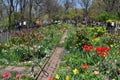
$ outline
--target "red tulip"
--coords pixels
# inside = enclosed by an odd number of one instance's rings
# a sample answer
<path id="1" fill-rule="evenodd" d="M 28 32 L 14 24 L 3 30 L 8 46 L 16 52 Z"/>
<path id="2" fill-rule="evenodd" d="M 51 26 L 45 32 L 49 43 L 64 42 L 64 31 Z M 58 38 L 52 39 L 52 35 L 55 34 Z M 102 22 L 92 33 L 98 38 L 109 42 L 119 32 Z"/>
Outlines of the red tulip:
<path id="1" fill-rule="evenodd" d="M 55 79 L 51 77 L 49 80 L 53 80 Z"/>
<path id="2" fill-rule="evenodd" d="M 100 47 L 96 47 L 97 53 L 100 54 L 101 52 L 101 48 Z"/>
<path id="3" fill-rule="evenodd" d="M 85 71 L 86 70 L 88 69 L 88 66 L 85 64 L 83 64 L 82 67 Z"/>
<path id="4" fill-rule="evenodd" d="M 8 73 L 4 73 L 2 76 L 2 78 L 8 78 L 10 75 L 10 73 L 6 72 Z"/>
<path id="5" fill-rule="evenodd" d="M 84 48 L 84 49 L 87 53 L 89 50 L 88 46 L 87 48 Z"/>
<path id="6" fill-rule="evenodd" d="M 102 54 L 99 55 L 104 58 L 106 54 L 102 53 Z"/>
<path id="7" fill-rule="evenodd" d="M 89 45 L 89 49 L 92 50 L 93 48 L 92 44 L 90 47 Z"/>
<path id="8" fill-rule="evenodd" d="M 101 50 L 102 52 L 107 51 L 109 51 L 109 48 L 105 46 L 101 48 Z"/>
<path id="9" fill-rule="evenodd" d="M 83 48 L 88 48 L 88 46 L 86 45 L 84 45 Z"/>

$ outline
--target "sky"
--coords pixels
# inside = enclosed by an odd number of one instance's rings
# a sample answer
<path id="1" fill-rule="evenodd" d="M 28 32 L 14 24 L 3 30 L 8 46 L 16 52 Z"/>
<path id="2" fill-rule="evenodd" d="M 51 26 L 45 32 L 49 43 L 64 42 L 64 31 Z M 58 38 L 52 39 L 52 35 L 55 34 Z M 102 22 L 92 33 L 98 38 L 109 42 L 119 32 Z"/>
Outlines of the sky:
<path id="1" fill-rule="evenodd" d="M 76 8 L 81 8 L 80 4 L 77 3 L 76 6 Z"/>
<path id="2" fill-rule="evenodd" d="M 75 6 L 77 8 L 81 8 L 80 3 L 79 5 L 78 0 L 74 0 Z M 66 0 L 60 0 L 60 4 L 63 5 L 64 5 L 65 1 Z M 72 3 L 72 0 L 68 0 L 71 1 Z"/>

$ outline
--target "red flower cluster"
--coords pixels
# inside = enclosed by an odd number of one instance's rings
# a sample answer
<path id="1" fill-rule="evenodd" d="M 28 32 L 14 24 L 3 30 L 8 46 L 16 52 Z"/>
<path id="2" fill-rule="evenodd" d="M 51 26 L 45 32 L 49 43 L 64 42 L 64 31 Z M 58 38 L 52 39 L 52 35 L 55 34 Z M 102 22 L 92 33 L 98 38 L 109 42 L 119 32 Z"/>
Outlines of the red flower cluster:
<path id="1" fill-rule="evenodd" d="M 8 72 L 7 72 L 3 74 L 2 77 L 2 78 L 6 79 L 7 77 L 8 79 L 11 74 Z M 16 74 L 16 78 L 19 80 L 21 77 L 21 75 L 20 74 Z"/>
<path id="2" fill-rule="evenodd" d="M 103 47 L 96 47 L 97 54 L 101 56 L 101 57 L 105 57 L 105 56 L 108 52 L 108 51 L 111 49 L 105 46 Z"/>
<path id="3" fill-rule="evenodd" d="M 93 50 L 93 46 L 92 45 L 88 46 L 89 45 L 84 45 L 83 48 L 85 51 L 86 52 L 90 52 L 88 51 Z"/>

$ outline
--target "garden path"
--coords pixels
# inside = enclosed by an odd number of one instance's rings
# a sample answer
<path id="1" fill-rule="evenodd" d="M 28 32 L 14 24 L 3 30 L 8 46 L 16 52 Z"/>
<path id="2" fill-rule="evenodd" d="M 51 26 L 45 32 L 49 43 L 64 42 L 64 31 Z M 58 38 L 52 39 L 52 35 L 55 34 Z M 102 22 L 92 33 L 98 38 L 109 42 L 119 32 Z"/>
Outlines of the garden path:
<path id="1" fill-rule="evenodd" d="M 53 74 L 54 75 L 56 70 L 58 67 L 61 60 L 60 58 L 61 56 L 62 50 L 63 52 L 63 46 L 62 48 L 61 44 L 65 39 L 67 35 L 67 29 L 66 31 L 62 37 L 58 45 L 55 49 L 55 50 L 52 55 L 48 62 L 44 68 L 44 70 L 48 72 L 49 74 L 47 77 L 45 76 L 43 72 L 42 72 L 37 80 L 49 80 L 52 76 L 53 78 Z"/>

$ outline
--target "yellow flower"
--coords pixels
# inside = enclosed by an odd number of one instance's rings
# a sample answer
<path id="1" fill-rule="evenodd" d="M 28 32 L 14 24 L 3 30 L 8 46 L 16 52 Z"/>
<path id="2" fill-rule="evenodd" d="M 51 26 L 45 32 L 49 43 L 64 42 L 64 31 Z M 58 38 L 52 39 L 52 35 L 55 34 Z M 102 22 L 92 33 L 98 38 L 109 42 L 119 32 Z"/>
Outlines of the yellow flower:
<path id="1" fill-rule="evenodd" d="M 80 72 L 76 69 L 74 69 L 73 72 L 74 74 L 78 74 Z"/>
<path id="2" fill-rule="evenodd" d="M 100 40 L 100 38 L 95 38 L 94 40 L 95 42 L 99 42 Z"/>
<path id="3" fill-rule="evenodd" d="M 57 73 L 55 76 L 56 79 L 59 79 L 60 77 Z"/>
<path id="4" fill-rule="evenodd" d="M 113 47 L 112 43 L 110 46 L 111 47 Z"/>
<path id="5" fill-rule="evenodd" d="M 68 75 L 67 77 L 66 75 L 66 80 L 70 80 Z"/>

